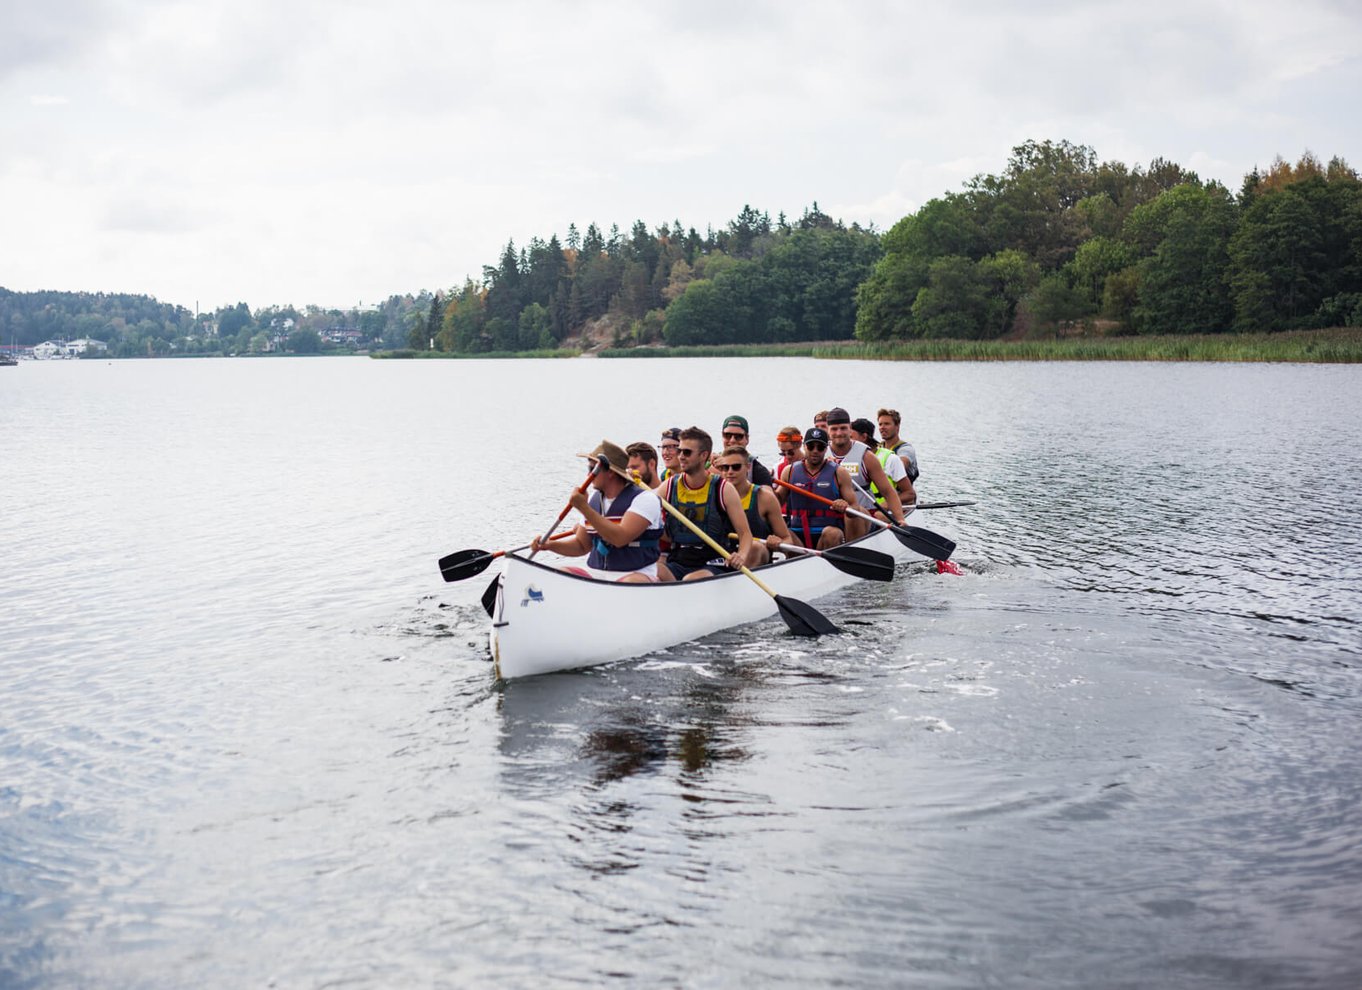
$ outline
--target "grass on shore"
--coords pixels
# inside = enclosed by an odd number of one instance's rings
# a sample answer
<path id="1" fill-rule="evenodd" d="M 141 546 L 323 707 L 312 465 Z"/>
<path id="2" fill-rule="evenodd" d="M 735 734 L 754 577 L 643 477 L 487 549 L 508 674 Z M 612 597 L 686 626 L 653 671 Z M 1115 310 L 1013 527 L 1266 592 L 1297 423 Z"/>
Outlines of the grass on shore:
<path id="1" fill-rule="evenodd" d="M 675 347 L 610 348 L 599 352 L 602 358 L 639 357 L 739 357 L 800 356 L 817 358 L 922 361 L 1083 361 L 1087 360 L 1354 363 L 1362 362 L 1362 327 L 1260 334 L 1245 334 L 1100 337 L 1092 336 L 1014 341 L 934 339 L 865 343 L 857 341 Z"/>
<path id="2" fill-rule="evenodd" d="M 370 356 L 377 359 L 482 359 L 533 358 L 572 358 L 580 356 L 581 352 L 576 349 L 543 349 L 517 352 L 499 351 L 480 353 L 461 353 L 434 351 L 419 351 L 411 349 L 372 352 Z"/>

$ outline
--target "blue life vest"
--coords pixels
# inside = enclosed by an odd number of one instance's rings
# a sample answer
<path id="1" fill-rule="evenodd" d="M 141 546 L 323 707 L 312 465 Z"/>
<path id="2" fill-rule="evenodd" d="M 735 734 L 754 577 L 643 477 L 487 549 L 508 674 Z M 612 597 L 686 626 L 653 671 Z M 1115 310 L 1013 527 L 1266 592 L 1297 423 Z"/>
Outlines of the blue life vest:
<path id="1" fill-rule="evenodd" d="M 843 527 L 842 517 L 823 503 L 802 495 L 797 491 L 789 491 L 786 503 L 786 511 L 792 533 L 803 537 L 806 546 L 813 547 L 824 528 L 830 526 Z M 810 476 L 803 460 L 796 462 L 791 469 L 790 483 L 802 489 L 829 499 L 840 499 L 840 491 L 835 476 L 838 465 L 829 458 L 824 462 L 817 475 Z"/>
<path id="2" fill-rule="evenodd" d="M 592 568 L 606 571 L 631 572 L 656 563 L 660 555 L 659 543 L 663 530 L 660 525 L 644 531 L 636 540 L 622 547 L 609 545 L 599 534 L 592 532 L 592 548 L 588 556 L 587 565 Z M 607 518 L 615 522 L 621 521 L 636 497 L 644 491 L 640 487 L 631 485 L 612 502 Z M 589 496 L 589 506 L 602 514 L 603 496 L 597 489 Z"/>

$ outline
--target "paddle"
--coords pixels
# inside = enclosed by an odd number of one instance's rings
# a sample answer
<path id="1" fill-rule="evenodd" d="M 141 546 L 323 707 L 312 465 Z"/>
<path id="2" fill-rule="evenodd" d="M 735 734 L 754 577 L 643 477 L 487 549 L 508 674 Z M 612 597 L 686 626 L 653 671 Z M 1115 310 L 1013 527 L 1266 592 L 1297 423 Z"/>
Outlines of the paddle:
<path id="1" fill-rule="evenodd" d="M 946 501 L 941 502 L 918 503 L 910 507 L 919 510 L 924 510 L 957 507 L 977 505 L 977 501 Z M 905 512 L 909 511 L 910 505 L 904 505 Z"/>
<path id="2" fill-rule="evenodd" d="M 956 546 L 954 542 L 931 531 L 912 526 L 905 526 L 883 521 L 857 509 L 847 507 L 846 513 L 864 519 L 882 528 L 889 528 L 901 544 L 913 551 L 936 560 L 948 560 Z M 797 492 L 816 501 L 831 505 L 834 501 L 775 477 L 774 482 L 792 491 Z"/>
<path id="3" fill-rule="evenodd" d="M 494 552 L 478 549 L 466 549 L 447 555 L 439 560 L 440 570 L 445 582 L 454 582 L 474 576 L 487 568 L 493 560 L 510 553 L 528 549 L 530 544 Z M 562 536 L 571 535 L 569 531 L 555 534 L 551 539 L 556 539 Z"/>
<path id="4" fill-rule="evenodd" d="M 493 616 L 495 607 L 495 603 L 500 579 L 495 577 L 488 585 L 480 599 L 482 606 L 489 617 Z"/>
<path id="5" fill-rule="evenodd" d="M 480 599 L 484 609 L 490 617 L 494 614 L 496 595 L 499 579 L 492 580 Z M 541 546 L 552 538 L 550 534 L 562 523 L 572 508 L 570 500 L 564 507 L 552 525 L 546 530 L 543 538 L 539 541 Z M 579 493 L 584 492 L 597 472 L 602 469 L 606 462 L 603 457 L 594 462 L 586 478 L 575 490 Z M 532 551 L 528 559 L 532 559 L 538 551 Z"/>
<path id="6" fill-rule="evenodd" d="M 894 576 L 894 560 L 892 556 L 869 548 L 849 546 L 840 546 L 821 551 L 783 543 L 779 545 L 784 551 L 821 556 L 839 570 L 857 577 L 868 580 L 891 581 Z"/>
<path id="7" fill-rule="evenodd" d="M 545 532 L 540 541 L 541 546 L 549 541 L 553 532 L 564 520 L 572 508 L 571 500 L 564 507 L 554 522 Z M 606 460 L 602 457 L 594 461 L 587 476 L 581 484 L 577 487 L 576 492 L 580 494 L 584 492 L 597 472 L 605 467 Z M 538 551 L 532 551 L 529 556 L 531 560 Z"/>
<path id="8" fill-rule="evenodd" d="M 807 548 L 803 546 L 780 543 L 779 548 L 787 552 L 823 557 L 837 569 L 862 579 L 888 581 L 893 580 L 895 563 L 892 556 L 870 548 L 852 547 L 835 547 L 825 551 Z M 730 533 L 730 538 L 736 539 L 738 535 Z"/>
<path id="9" fill-rule="evenodd" d="M 841 632 L 839 628 L 814 608 L 801 601 L 777 594 L 746 566 L 740 568 L 741 572 L 751 580 L 774 600 L 782 617 L 791 631 L 797 635 L 814 637 L 824 634 Z M 675 508 L 664 498 L 659 499 L 662 508 L 692 531 L 724 559 L 728 560 L 732 555 L 722 547 L 696 524 Z"/>

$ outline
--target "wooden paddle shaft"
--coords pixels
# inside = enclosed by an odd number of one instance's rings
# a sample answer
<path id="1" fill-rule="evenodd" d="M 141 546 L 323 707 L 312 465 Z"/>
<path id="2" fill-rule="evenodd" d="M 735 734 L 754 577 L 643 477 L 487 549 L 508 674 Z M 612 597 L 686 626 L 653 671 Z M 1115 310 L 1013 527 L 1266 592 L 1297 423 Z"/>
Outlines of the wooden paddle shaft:
<path id="1" fill-rule="evenodd" d="M 658 498 L 664 510 L 681 522 L 727 561 L 732 555 L 684 514 L 674 507 L 664 498 Z M 777 594 L 748 568 L 744 565 L 738 569 L 748 577 L 772 598 L 777 598 Z"/>
<path id="2" fill-rule="evenodd" d="M 553 532 L 562 522 L 571 510 L 571 502 L 569 501 L 557 518 L 547 530 L 540 541 L 541 545 L 549 541 Z M 592 467 L 584 481 L 576 489 L 577 493 L 584 492 L 599 468 L 599 462 L 593 462 Z M 533 559 L 537 551 L 532 551 L 529 559 Z"/>

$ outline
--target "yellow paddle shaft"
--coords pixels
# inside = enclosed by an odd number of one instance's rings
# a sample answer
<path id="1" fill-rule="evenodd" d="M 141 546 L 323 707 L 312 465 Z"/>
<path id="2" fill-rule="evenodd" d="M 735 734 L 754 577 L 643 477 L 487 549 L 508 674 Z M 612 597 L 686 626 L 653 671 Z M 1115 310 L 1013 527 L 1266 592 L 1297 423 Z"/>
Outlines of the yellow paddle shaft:
<path id="1" fill-rule="evenodd" d="M 682 512 L 674 507 L 664 498 L 659 498 L 660 503 L 665 511 L 681 522 L 727 561 L 732 555 L 706 533 Z M 744 566 L 738 569 L 775 600 L 777 594 L 749 569 Z"/>

